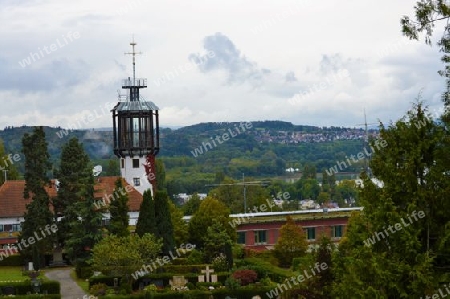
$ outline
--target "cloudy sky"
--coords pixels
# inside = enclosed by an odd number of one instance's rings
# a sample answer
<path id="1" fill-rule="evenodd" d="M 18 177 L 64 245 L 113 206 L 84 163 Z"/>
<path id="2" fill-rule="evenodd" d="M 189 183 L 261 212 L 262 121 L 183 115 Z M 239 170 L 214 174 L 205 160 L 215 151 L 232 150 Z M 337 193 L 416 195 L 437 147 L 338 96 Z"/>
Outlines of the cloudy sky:
<path id="1" fill-rule="evenodd" d="M 400 19 L 403 15 L 412 15 L 415 1 L 307 0 L 213 0 L 174 0 L 154 1 L 82 0 L 72 1 L 50 0 L 0 0 L 0 93 L 1 109 L 0 126 L 41 125 L 92 128 L 111 126 L 110 109 L 116 104 L 122 79 L 132 75 L 131 56 L 123 54 L 131 51 L 130 43 L 133 34 L 141 55 L 137 56 L 136 76 L 148 78 L 148 87 L 141 94 L 160 107 L 161 126 L 182 126 L 205 122 L 283 120 L 298 124 L 325 126 L 353 126 L 364 123 L 364 108 L 369 122 L 396 120 L 405 113 L 420 92 L 432 111 L 437 113 L 441 107 L 440 94 L 445 83 L 436 72 L 441 68 L 439 48 L 426 46 L 422 41 L 411 41 L 401 36 Z"/>

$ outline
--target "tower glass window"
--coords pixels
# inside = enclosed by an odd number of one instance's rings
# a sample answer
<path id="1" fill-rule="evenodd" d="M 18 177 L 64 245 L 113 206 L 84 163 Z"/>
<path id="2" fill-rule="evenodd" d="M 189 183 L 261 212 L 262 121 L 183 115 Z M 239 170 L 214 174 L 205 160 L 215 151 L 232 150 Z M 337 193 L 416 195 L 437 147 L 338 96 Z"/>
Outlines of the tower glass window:
<path id="1" fill-rule="evenodd" d="M 139 159 L 134 159 L 132 160 L 133 166 L 133 168 L 139 168 Z"/>

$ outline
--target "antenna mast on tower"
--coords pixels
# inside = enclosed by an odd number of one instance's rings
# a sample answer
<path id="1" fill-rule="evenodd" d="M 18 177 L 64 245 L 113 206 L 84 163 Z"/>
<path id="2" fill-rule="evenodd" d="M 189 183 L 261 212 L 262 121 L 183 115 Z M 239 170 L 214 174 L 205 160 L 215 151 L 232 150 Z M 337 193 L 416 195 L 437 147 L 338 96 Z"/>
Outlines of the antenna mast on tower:
<path id="1" fill-rule="evenodd" d="M 140 55 L 143 53 L 141 52 L 137 52 L 135 51 L 135 47 L 137 44 L 134 40 L 134 36 L 133 34 L 132 42 L 130 42 L 130 44 L 132 47 L 132 52 L 126 52 L 123 54 L 128 55 L 132 55 L 133 74 L 133 84 L 135 84 L 135 65 L 136 65 L 135 58 L 136 55 Z"/>

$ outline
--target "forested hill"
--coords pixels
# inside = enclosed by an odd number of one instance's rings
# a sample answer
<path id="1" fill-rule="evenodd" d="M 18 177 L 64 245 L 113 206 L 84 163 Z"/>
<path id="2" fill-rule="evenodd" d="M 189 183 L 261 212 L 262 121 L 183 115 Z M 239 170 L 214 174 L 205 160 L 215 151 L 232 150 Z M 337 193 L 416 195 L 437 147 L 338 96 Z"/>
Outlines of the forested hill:
<path id="1" fill-rule="evenodd" d="M 159 156 L 163 159 L 168 171 L 182 167 L 189 167 L 203 173 L 209 173 L 222 172 L 233 177 L 240 176 L 243 172 L 251 176 L 270 176 L 283 174 L 287 167 L 301 168 L 307 162 L 314 163 L 319 171 L 324 168 L 333 166 L 337 160 L 344 160 L 346 155 L 356 154 L 362 150 L 365 133 L 362 128 L 355 129 L 336 127 L 325 127 L 303 126 L 281 121 L 256 121 L 251 123 L 227 122 L 204 123 L 183 127 L 175 130 L 167 128 L 161 129 L 161 148 Z M 45 132 L 52 163 L 58 166 L 61 146 L 72 137 L 77 137 L 84 145 L 85 149 L 92 160 L 99 164 L 102 160 L 115 159 L 112 148 L 112 132 L 107 130 L 82 130 L 66 131 L 60 128 L 45 127 Z M 21 153 L 21 140 L 24 134 L 32 131 L 32 127 L 23 126 L 21 127 L 8 127 L 0 131 L 0 138 L 4 141 L 6 153 Z M 360 165 L 354 165 L 347 171 L 360 170 Z M 221 142 L 212 140 L 220 136 Z M 370 131 L 371 136 L 378 133 L 375 131 Z M 223 138 L 225 133 L 229 138 Z M 20 171 L 22 165 L 17 165 Z"/>

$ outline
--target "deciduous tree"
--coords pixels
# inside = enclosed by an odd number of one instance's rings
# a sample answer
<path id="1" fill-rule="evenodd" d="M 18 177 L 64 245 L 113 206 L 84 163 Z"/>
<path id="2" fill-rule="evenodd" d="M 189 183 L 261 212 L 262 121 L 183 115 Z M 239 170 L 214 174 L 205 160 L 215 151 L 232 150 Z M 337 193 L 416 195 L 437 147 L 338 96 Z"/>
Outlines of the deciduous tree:
<path id="1" fill-rule="evenodd" d="M 292 265 L 292 261 L 294 257 L 300 257 L 304 255 L 308 246 L 306 235 L 301 226 L 297 225 L 289 215 L 286 220 L 286 224 L 280 228 L 279 237 L 274 249 L 274 256 L 278 259 L 280 267 L 289 267 Z"/>

